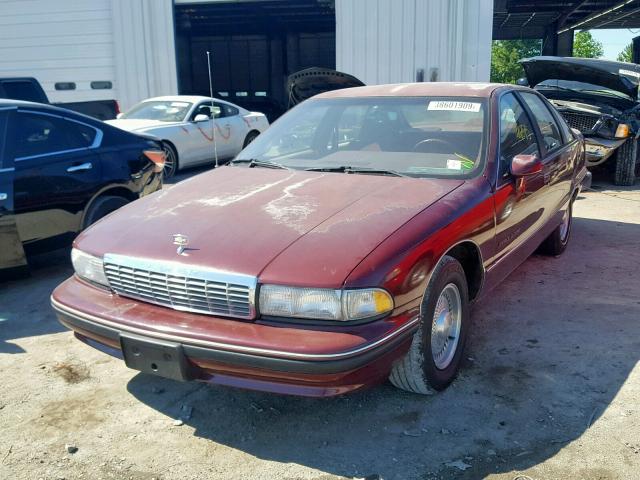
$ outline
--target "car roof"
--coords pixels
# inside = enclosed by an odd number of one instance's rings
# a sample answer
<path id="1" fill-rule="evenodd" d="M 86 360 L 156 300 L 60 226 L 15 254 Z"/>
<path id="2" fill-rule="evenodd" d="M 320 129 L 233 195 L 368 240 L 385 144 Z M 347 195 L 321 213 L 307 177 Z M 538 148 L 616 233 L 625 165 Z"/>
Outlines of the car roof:
<path id="1" fill-rule="evenodd" d="M 319 94 L 314 98 L 338 98 L 361 97 L 394 96 L 458 96 L 481 97 L 489 97 L 496 89 L 507 86 L 503 84 L 491 83 L 461 82 L 423 82 L 421 83 L 408 83 L 367 86 L 336 90 Z M 515 87 L 512 84 L 508 87 Z"/>
<path id="2" fill-rule="evenodd" d="M 161 96 L 149 98 L 142 101 L 142 102 L 155 101 L 179 101 L 186 102 L 195 103 L 203 101 L 207 101 L 211 99 L 210 97 L 194 95 L 176 95 L 170 96 Z M 220 100 L 215 98 L 214 98 L 214 100 Z"/>
<path id="3" fill-rule="evenodd" d="M 73 118 L 90 123 L 103 123 L 102 121 L 88 115 L 64 108 L 53 105 L 12 99 L 4 99 L 0 98 L 0 108 L 36 108 L 42 111 L 47 111 L 53 114 Z"/>
<path id="4" fill-rule="evenodd" d="M 29 107 L 46 108 L 56 110 L 62 110 L 58 108 L 47 104 L 46 104 L 27 101 L 11 99 L 0 98 L 0 108 L 15 107 Z"/>

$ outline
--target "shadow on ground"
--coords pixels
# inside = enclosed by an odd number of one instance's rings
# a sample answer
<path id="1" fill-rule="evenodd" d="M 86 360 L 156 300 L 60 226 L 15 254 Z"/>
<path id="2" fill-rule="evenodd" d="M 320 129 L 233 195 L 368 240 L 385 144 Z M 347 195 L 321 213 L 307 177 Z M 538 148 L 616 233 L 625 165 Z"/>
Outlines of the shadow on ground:
<path id="1" fill-rule="evenodd" d="M 582 435 L 594 423 L 611 402 L 640 358 L 640 280 L 634 266 L 640 264 L 640 225 L 581 218 L 575 218 L 571 247 L 559 258 L 534 256 L 474 308 L 474 330 L 461 377 L 446 391 L 428 398 L 401 392 L 387 385 L 353 395 L 324 400 L 288 397 L 195 384 L 181 384 L 141 374 L 135 376 L 127 386 L 132 396 L 168 416 L 179 417 L 182 404 L 193 408 L 193 416 L 186 421 L 196 436 L 224 444 L 264 460 L 305 465 L 337 476 L 360 477 L 379 473 L 384 479 L 481 478 L 489 473 L 519 471 L 539 464 Z M 471 466 L 465 471 L 446 464 L 457 460 Z"/>
<path id="2" fill-rule="evenodd" d="M 59 332 L 67 330 L 56 321 L 48 301 L 43 302 L 43 298 L 48 298 L 55 287 L 72 274 L 69 249 L 61 249 L 56 251 L 34 256 L 29 258 L 30 275 L 25 278 L 17 278 L 13 280 L 0 281 L 0 353 L 24 353 L 23 349 L 10 340 Z M 46 307 L 42 308 L 43 303 Z"/>

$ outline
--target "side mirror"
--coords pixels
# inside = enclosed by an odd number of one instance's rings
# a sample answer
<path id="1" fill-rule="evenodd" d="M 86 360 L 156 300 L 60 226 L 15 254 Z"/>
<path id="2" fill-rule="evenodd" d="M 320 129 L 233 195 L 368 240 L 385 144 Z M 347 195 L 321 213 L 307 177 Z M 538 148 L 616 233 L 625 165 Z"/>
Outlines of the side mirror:
<path id="1" fill-rule="evenodd" d="M 207 115 L 203 114 L 197 114 L 194 119 L 193 121 L 196 123 L 209 121 L 210 119 Z"/>
<path id="2" fill-rule="evenodd" d="M 123 115 L 123 113 L 119 113 L 116 115 L 116 119 L 120 119 Z"/>
<path id="3" fill-rule="evenodd" d="M 523 86 L 528 87 L 529 85 L 528 79 L 524 77 L 520 77 L 522 78 L 517 79 L 516 84 L 520 86 Z"/>
<path id="4" fill-rule="evenodd" d="M 542 171 L 542 160 L 536 155 L 530 155 L 520 154 L 513 157 L 511 164 L 511 174 L 517 177 L 522 177 L 531 175 Z"/>

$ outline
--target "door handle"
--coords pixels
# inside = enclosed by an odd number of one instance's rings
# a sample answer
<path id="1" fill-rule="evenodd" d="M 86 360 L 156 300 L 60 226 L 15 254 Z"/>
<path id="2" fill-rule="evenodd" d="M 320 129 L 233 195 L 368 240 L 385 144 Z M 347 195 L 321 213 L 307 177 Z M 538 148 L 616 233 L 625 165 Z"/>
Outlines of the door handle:
<path id="1" fill-rule="evenodd" d="M 81 164 L 72 166 L 67 168 L 67 172 L 70 173 L 81 171 L 84 171 L 91 170 L 93 167 L 92 163 L 88 162 Z"/>
<path id="2" fill-rule="evenodd" d="M 9 196 L 5 193 L 0 193 L 0 201 L 6 200 L 8 197 Z"/>

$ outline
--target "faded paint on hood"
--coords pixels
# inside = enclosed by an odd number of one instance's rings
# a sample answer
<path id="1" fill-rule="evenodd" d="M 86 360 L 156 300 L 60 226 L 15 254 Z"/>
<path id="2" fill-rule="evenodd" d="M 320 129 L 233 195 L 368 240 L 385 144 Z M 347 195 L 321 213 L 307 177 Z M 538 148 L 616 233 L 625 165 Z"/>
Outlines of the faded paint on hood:
<path id="1" fill-rule="evenodd" d="M 107 120 L 105 123 L 129 132 L 134 132 L 157 127 L 166 127 L 181 124 L 177 122 L 165 122 L 156 120 L 144 119 L 116 119 L 114 120 Z"/>
<path id="2" fill-rule="evenodd" d="M 113 253 L 155 259 L 175 261 L 257 276 L 264 275 L 263 281 L 332 287 L 340 287 L 354 267 L 388 236 L 418 213 L 463 183 L 458 180 L 413 179 L 384 176 L 310 172 L 234 167 L 224 167 L 199 175 L 125 206 L 81 234 L 76 241 L 77 248 L 98 255 Z M 172 237 L 177 232 L 189 238 L 188 256 L 178 256 Z"/>

